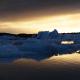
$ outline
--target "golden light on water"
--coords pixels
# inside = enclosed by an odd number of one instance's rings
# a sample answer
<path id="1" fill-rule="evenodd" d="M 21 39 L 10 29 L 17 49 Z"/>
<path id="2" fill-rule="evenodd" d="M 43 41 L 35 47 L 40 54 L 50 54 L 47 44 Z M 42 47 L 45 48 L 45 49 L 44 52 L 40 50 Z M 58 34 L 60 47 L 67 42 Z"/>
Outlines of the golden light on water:
<path id="1" fill-rule="evenodd" d="M 25 64 L 35 66 L 39 65 L 37 66 L 42 67 L 40 66 L 44 67 L 43 66 L 47 67 L 58 68 L 62 68 L 60 67 L 64 68 L 68 68 L 69 67 L 70 68 L 71 66 L 71 69 L 75 69 L 74 66 L 78 67 L 78 64 L 80 68 L 80 54 L 76 53 L 72 53 L 74 54 L 67 54 L 55 56 L 51 56 L 53 57 L 40 61 L 32 60 L 28 59 L 30 60 L 26 59 L 20 59 L 13 61 L 13 64 L 22 64 L 20 65 Z"/>
<path id="2" fill-rule="evenodd" d="M 79 32 L 80 30 L 80 13 L 75 13 L 77 14 L 68 14 L 62 15 L 50 16 L 42 17 L 38 19 L 35 19 L 30 21 L 26 20 L 17 21 L 13 21 L 9 22 L 11 21 L 7 22 L 9 21 L 5 22 L 0 22 L 1 28 L 0 26 L 0 31 L 3 31 L 15 33 L 21 33 L 19 32 L 26 33 L 37 33 L 39 31 L 47 31 L 45 30 L 53 31 L 51 30 L 56 29 L 60 32 Z"/>
<path id="3" fill-rule="evenodd" d="M 68 54 L 55 56 L 52 57 L 45 61 L 52 62 L 53 62 L 54 65 L 55 63 L 58 64 L 62 64 L 62 63 L 67 65 L 70 64 L 74 64 L 72 65 L 79 64 L 80 66 L 80 54 L 76 53 L 72 53 L 74 54 Z"/>

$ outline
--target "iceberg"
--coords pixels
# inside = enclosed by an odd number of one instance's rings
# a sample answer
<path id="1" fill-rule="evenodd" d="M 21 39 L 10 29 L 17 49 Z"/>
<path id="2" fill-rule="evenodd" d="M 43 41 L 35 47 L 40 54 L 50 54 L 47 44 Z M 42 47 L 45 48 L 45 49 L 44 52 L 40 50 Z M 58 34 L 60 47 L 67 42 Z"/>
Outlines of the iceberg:
<path id="1" fill-rule="evenodd" d="M 55 28 L 55 30 L 51 32 L 47 31 L 43 31 L 42 33 L 42 31 L 37 34 L 37 36 L 33 37 L 26 38 L 25 36 L 25 38 L 19 37 L 14 37 L 10 35 L 11 36 L 0 36 L 0 58 L 5 58 L 15 60 L 13 59 L 22 58 L 29 58 L 37 60 L 42 60 L 50 57 L 54 55 L 63 54 L 71 53 L 76 52 L 80 50 L 80 37 L 79 33 L 73 34 L 74 33 L 69 34 L 71 33 L 58 33 L 58 32 Z M 64 44 L 60 43 L 63 41 L 73 41 L 73 43 L 71 44 Z M 74 37 L 75 35 L 75 39 Z"/>

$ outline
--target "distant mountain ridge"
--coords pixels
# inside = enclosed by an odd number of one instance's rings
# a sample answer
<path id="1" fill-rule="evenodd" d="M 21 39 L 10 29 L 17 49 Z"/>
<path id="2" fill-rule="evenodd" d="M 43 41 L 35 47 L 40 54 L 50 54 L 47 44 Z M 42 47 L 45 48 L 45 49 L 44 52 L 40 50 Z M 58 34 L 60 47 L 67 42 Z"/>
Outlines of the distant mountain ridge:
<path id="1" fill-rule="evenodd" d="M 22 33 L 18 34 L 6 33 L 0 33 L 0 36 L 6 36 L 4 35 L 9 36 L 22 37 L 32 37 L 38 35 L 36 34 L 30 34 Z"/>
<path id="2" fill-rule="evenodd" d="M 30 34 L 22 33 L 16 34 L 8 33 L 4 32 L 6 33 L 0 33 L 0 36 L 9 36 L 22 37 L 30 37 L 28 38 L 32 37 L 35 37 L 41 33 L 45 33 L 56 34 L 54 33 L 59 34 L 63 34 L 61 35 L 68 34 L 76 35 L 80 34 L 80 32 L 76 32 L 68 33 L 58 33 L 58 32 L 55 28 L 54 31 L 51 32 L 47 31 L 39 31 L 38 34 Z"/>

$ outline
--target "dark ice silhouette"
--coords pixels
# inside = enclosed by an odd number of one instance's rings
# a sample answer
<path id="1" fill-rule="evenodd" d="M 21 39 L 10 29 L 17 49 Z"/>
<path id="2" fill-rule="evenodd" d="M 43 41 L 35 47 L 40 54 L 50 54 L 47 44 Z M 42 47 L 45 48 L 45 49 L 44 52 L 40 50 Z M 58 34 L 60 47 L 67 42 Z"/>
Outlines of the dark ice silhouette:
<path id="1" fill-rule="evenodd" d="M 51 56 L 61 54 L 67 54 L 75 52 L 79 52 L 80 50 L 80 33 L 58 33 L 58 32 L 55 28 L 55 30 L 51 32 L 47 31 L 42 31 L 37 34 L 18 34 L 18 35 L 6 33 L 1 33 L 0 36 L 0 59 L 5 59 L 3 58 L 10 60 L 8 59 L 13 60 L 19 58 L 29 58 L 33 59 L 40 60 L 51 57 Z M 72 41 L 74 42 L 70 44 L 66 43 L 68 44 L 64 44 L 61 42 L 69 42 Z"/>

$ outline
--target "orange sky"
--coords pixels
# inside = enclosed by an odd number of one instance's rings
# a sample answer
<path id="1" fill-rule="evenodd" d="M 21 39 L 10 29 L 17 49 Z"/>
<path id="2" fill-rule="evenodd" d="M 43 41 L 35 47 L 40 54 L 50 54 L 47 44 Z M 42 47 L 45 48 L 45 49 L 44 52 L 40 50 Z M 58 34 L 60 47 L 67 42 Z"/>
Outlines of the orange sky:
<path id="1" fill-rule="evenodd" d="M 69 14 L 66 14 L 49 16 L 41 17 L 33 19 L 28 21 L 25 16 L 25 21 L 24 19 L 17 21 L 19 20 L 15 21 L 6 21 L 4 22 L 5 21 L 0 22 L 0 32 L 4 32 L 17 33 L 37 33 L 39 31 L 44 31 L 48 30 L 51 31 L 55 29 L 56 29 L 60 32 L 80 32 L 80 13 L 76 13 L 72 14 L 73 13 Z"/>

